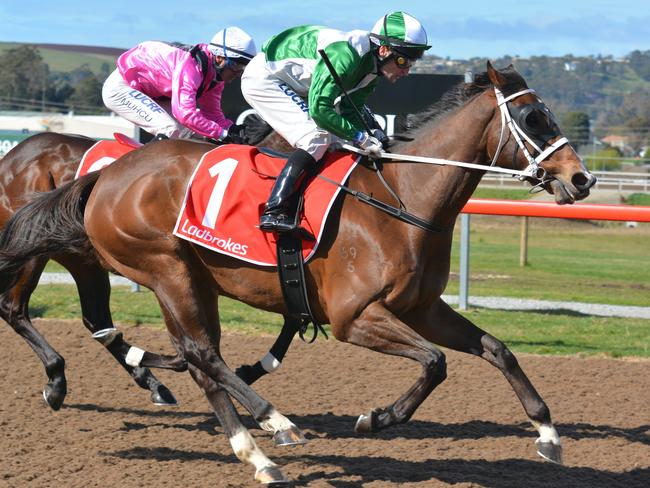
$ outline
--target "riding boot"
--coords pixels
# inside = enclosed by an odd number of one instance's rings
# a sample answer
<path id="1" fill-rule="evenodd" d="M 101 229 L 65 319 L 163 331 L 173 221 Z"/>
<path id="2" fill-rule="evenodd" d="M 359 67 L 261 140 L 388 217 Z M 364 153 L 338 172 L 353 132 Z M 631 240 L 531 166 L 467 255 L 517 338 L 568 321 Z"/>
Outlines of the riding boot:
<path id="1" fill-rule="evenodd" d="M 297 230 L 296 217 L 296 210 L 293 197 L 300 186 L 309 167 L 314 168 L 316 164 L 315 159 L 307 152 L 301 149 L 297 149 L 289 157 L 286 164 L 278 176 L 272 189 L 263 214 L 260 219 L 260 230 L 267 232 L 290 232 Z"/>

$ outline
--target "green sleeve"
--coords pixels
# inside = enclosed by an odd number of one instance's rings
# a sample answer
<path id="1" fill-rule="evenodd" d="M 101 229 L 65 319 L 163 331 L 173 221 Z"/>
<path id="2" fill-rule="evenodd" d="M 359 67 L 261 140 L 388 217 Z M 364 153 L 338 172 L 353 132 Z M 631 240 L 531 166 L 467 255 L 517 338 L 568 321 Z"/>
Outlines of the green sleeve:
<path id="1" fill-rule="evenodd" d="M 347 114 L 338 114 L 334 107 L 334 100 L 343 94 L 339 87 L 338 87 L 325 63 L 320 57 L 314 68 L 308 97 L 309 113 L 317 125 L 339 137 L 349 140 L 353 139 L 355 135 L 362 127 L 356 119 L 350 119 L 349 112 L 353 110 L 348 104 Z M 367 73 L 363 73 L 361 59 L 356 51 L 345 41 L 331 43 L 324 49 L 331 63 L 341 79 L 346 90 L 353 88 Z M 375 86 L 372 82 L 366 87 L 356 92 L 352 95 L 365 100 Z"/>
<path id="2" fill-rule="evenodd" d="M 363 88 L 350 93 L 350 97 L 354 103 L 354 104 L 361 112 L 363 115 L 363 108 L 366 103 L 366 101 L 375 88 L 379 80 L 376 79 Z M 340 106 L 340 112 L 343 117 L 348 120 L 359 130 L 366 130 L 364 122 L 360 118 L 356 111 L 346 99 L 344 98 Z"/>

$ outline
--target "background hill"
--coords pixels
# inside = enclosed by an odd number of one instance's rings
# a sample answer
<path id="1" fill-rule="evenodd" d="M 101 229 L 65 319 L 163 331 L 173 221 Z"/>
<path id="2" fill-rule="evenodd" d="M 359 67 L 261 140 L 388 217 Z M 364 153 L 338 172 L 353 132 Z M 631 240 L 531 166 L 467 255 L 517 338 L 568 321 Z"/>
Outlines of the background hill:
<path id="1" fill-rule="evenodd" d="M 569 55 L 558 57 L 539 56 L 527 58 L 507 56 L 491 60 L 496 67 L 504 67 L 512 63 L 553 109 L 562 129 L 576 145 L 589 146 L 588 152 L 604 161 L 611 157 L 618 165 L 621 157 L 634 158 L 640 155 L 650 158 L 650 151 L 645 151 L 650 144 L 650 51 L 635 51 L 622 58 L 596 56 L 580 57 Z M 73 110 L 77 113 L 105 113 L 101 98 L 101 84 L 114 68 L 116 59 L 125 49 L 90 46 L 47 44 L 0 43 L 0 110 L 46 110 L 64 112 Z M 448 74 L 462 74 L 467 70 L 477 73 L 486 70 L 486 59 L 453 60 L 430 55 L 417 63 L 414 72 Z"/>
<path id="2" fill-rule="evenodd" d="M 73 45 L 53 44 L 34 44 L 45 63 L 49 65 L 51 72 L 70 72 L 85 65 L 96 75 L 100 75 L 106 72 L 110 73 L 114 68 L 116 59 L 126 49 L 105 47 Z M 0 42 L 0 57 L 8 50 L 17 48 L 24 44 Z"/>

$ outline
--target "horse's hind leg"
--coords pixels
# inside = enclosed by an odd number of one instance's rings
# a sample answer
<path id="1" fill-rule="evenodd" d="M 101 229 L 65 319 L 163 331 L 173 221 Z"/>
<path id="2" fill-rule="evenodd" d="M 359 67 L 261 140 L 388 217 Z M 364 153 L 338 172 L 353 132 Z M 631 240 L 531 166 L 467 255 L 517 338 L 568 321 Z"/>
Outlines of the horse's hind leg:
<path id="1" fill-rule="evenodd" d="M 162 266 L 159 259 L 157 265 L 167 273 L 151 280 L 155 283 L 154 291 L 160 303 L 168 330 L 175 340 L 176 345 L 182 352 L 185 359 L 203 372 L 225 389 L 234 398 L 244 406 L 263 429 L 274 433 L 274 439 L 277 445 L 289 445 L 302 444 L 307 442 L 300 430 L 287 418 L 279 413 L 270 403 L 262 398 L 226 365 L 220 353 L 220 344 L 221 330 L 218 313 L 218 296 L 209 285 L 211 278 L 197 271 L 193 273 L 188 264 L 182 260 L 171 259 Z"/>
<path id="2" fill-rule="evenodd" d="M 549 461 L 562 463 L 562 453 L 560 439 L 552 423 L 549 409 L 519 365 L 513 353 L 500 341 L 476 326 L 470 321 L 455 311 L 440 299 L 438 301 L 423 320 L 414 321 L 414 329 L 428 340 L 445 347 L 475 355 L 484 359 L 501 371 L 514 390 L 526 413 L 539 433 L 539 437 L 536 441 L 538 454 Z"/>
<path id="3" fill-rule="evenodd" d="M 266 374 L 272 373 L 279 369 L 291 343 L 299 329 L 300 325 L 299 321 L 289 316 L 284 316 L 284 323 L 280 333 L 270 350 L 261 360 L 252 365 L 243 365 L 236 369 L 237 376 L 250 385 Z"/>
<path id="4" fill-rule="evenodd" d="M 206 375 L 195 367 L 190 365 L 189 372 L 205 394 L 226 434 L 237 457 L 240 461 L 252 464 L 256 467 L 255 480 L 265 484 L 287 483 L 288 480 L 277 465 L 271 461 L 257 445 L 251 435 L 242 423 L 239 416 L 226 391 Z"/>
<path id="5" fill-rule="evenodd" d="M 73 277 L 76 283 L 82 310 L 83 322 L 87 329 L 93 333 L 93 337 L 101 343 L 127 372 L 131 375 L 138 386 L 151 392 L 151 400 L 155 405 L 166 406 L 177 406 L 177 400 L 168 388 L 157 379 L 145 365 L 147 361 L 151 364 L 183 372 L 186 368 L 186 362 L 177 356 L 170 357 L 157 355 L 132 346 L 123 339 L 122 333 L 117 331 L 113 325 L 109 306 L 110 302 L 110 284 L 107 272 L 97 263 L 90 263 L 75 256 L 65 256 L 56 259 L 67 268 Z"/>
<path id="6" fill-rule="evenodd" d="M 220 355 L 220 341 L 221 333 L 217 305 L 217 296 L 206 283 L 210 279 L 191 279 L 192 273 L 182 261 L 169 260 L 162 268 L 169 274 L 150 280 L 156 283 L 154 290 L 161 306 L 167 327 L 175 346 L 188 362 L 188 367 L 197 384 L 203 389 L 224 427 L 237 457 L 256 466 L 256 478 L 264 483 L 277 483 L 286 481 L 283 475 L 255 444 L 251 436 L 239 420 L 228 397 L 229 393 L 248 410 L 263 429 L 277 432 L 273 438 L 283 440 L 277 434 L 302 435 L 289 420 L 279 414 L 272 405 L 260 397 L 228 368 Z"/>
<path id="7" fill-rule="evenodd" d="M 43 391 L 43 398 L 53 410 L 58 410 L 61 406 L 67 393 L 67 383 L 65 375 L 65 360 L 52 347 L 46 340 L 34 327 L 29 318 L 28 303 L 48 259 L 33 259 L 24 266 L 14 287 L 0 297 L 0 315 L 31 347 L 43 363 L 49 381 Z"/>
<path id="8" fill-rule="evenodd" d="M 430 392 L 446 378 L 446 360 L 444 354 L 429 342 L 425 340 L 383 306 L 377 302 L 370 305 L 352 322 L 343 326 L 333 325 L 333 332 L 337 339 L 387 354 L 409 358 L 419 362 L 422 366 L 422 374 L 411 388 L 395 402 L 386 408 L 372 410 L 369 414 L 360 416 L 355 427 L 356 432 L 375 432 L 395 424 L 406 422 Z"/>

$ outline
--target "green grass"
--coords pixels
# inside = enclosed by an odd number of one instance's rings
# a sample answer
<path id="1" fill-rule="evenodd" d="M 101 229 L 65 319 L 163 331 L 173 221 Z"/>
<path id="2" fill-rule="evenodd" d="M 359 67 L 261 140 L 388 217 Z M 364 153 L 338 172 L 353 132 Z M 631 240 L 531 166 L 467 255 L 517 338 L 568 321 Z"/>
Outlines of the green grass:
<path id="1" fill-rule="evenodd" d="M 96 53 L 89 53 L 68 51 L 46 48 L 38 48 L 44 62 L 48 64 L 51 72 L 60 72 L 67 73 L 86 64 L 94 74 L 101 74 L 103 63 L 107 63 L 109 67 L 109 73 L 115 69 L 116 56 Z M 6 50 L 18 47 L 21 43 L 12 43 L 0 42 L 0 55 Z"/>
<path id="2" fill-rule="evenodd" d="M 650 194 L 644 193 L 633 193 L 626 198 L 626 204 L 631 205 L 650 206 Z"/>
<path id="3" fill-rule="evenodd" d="M 500 199 L 509 200 L 523 200 L 531 198 L 533 195 L 526 189 L 517 189 L 495 188 L 485 188 L 480 186 L 473 192 L 472 198 Z"/>
<path id="4" fill-rule="evenodd" d="M 50 68 L 51 72 L 70 72 L 86 63 L 93 73 L 97 74 L 101 73 L 102 65 L 107 63 L 109 67 L 109 73 L 115 69 L 116 57 L 108 55 L 72 52 L 67 52 L 44 48 L 40 48 L 39 50 L 43 58 Z"/>
<path id="5" fill-rule="evenodd" d="M 528 311 L 505 311 L 482 309 L 472 309 L 462 314 L 485 330 L 503 341 L 513 350 L 541 354 L 559 354 L 602 355 L 612 357 L 626 357 L 633 356 L 650 358 L 650 320 L 607 317 L 581 316 L 575 312 L 565 311 L 532 312 Z"/>
<path id="6" fill-rule="evenodd" d="M 649 254 L 650 224 L 641 224 L 636 228 L 627 228 L 619 223 L 594 224 L 590 222 L 549 219 L 530 219 L 528 266 L 519 267 L 520 218 L 471 216 L 470 273 L 469 293 L 473 296 L 497 296 L 597 303 L 620 305 L 650 306 L 650 258 Z M 545 354 L 573 354 L 650 357 L 650 320 L 583 316 L 571 311 L 505 311 L 482 309 L 473 309 L 463 313 L 479 326 L 506 342 L 513 350 Z M 122 325 L 141 323 L 162 325 L 162 318 L 156 301 L 151 292 L 131 293 L 129 287 L 113 288 L 111 304 L 115 322 Z M 255 310 L 238 302 L 224 298 L 219 302 L 224 329 L 255 333 L 277 333 L 282 319 L 277 315 Z M 29 306 L 34 316 L 79 319 L 78 298 L 73 285 L 39 286 Z M 445 294 L 458 294 L 458 261 L 459 231 L 457 227 L 452 253 L 451 278 Z M 60 266 L 49 263 L 47 271 L 61 271 Z"/>
<path id="7" fill-rule="evenodd" d="M 636 228 L 625 228 L 621 223 L 600 225 L 578 221 L 563 221 L 552 219 L 530 219 L 528 250 L 528 266 L 519 267 L 520 237 L 520 219 L 484 216 L 471 216 L 469 295 L 498 296 L 625 305 L 650 306 L 650 259 L 648 243 L 650 239 L 650 224 L 641 224 Z M 452 252 L 452 273 L 459 270 L 459 251 L 460 231 L 457 227 Z M 457 275 L 452 275 L 447 293 L 457 293 L 458 287 Z"/>
<path id="8" fill-rule="evenodd" d="M 649 252 L 650 224 L 641 224 L 636 228 L 626 228 L 620 223 L 595 224 L 583 221 L 565 221 L 554 219 L 530 219 L 528 250 L 528 266 L 519 267 L 520 237 L 520 218 L 473 215 L 471 219 L 469 295 L 484 296 L 497 296 L 622 305 L 650 306 L 650 257 Z M 451 277 L 446 293 L 458 294 L 458 285 L 460 226 L 456 227 L 452 250 Z M 55 263 L 49 262 L 46 272 L 63 272 L 63 268 Z"/>
<path id="9" fill-rule="evenodd" d="M 472 309 L 462 313 L 482 328 L 507 343 L 511 350 L 542 354 L 561 354 L 600 355 L 612 357 L 650 357 L 650 320 L 581 316 L 574 312 L 561 311 L 543 312 Z M 129 287 L 118 286 L 113 288 L 111 307 L 115 323 L 121 326 L 145 323 L 162 328 L 163 322 L 159 307 L 152 293 L 147 290 L 136 293 L 131 292 Z M 283 320 L 279 315 L 261 311 L 227 298 L 220 298 L 220 314 L 224 330 L 255 334 L 278 334 Z M 75 288 L 71 285 L 39 286 L 31 301 L 31 312 L 33 317 L 79 319 L 78 301 Z"/>

